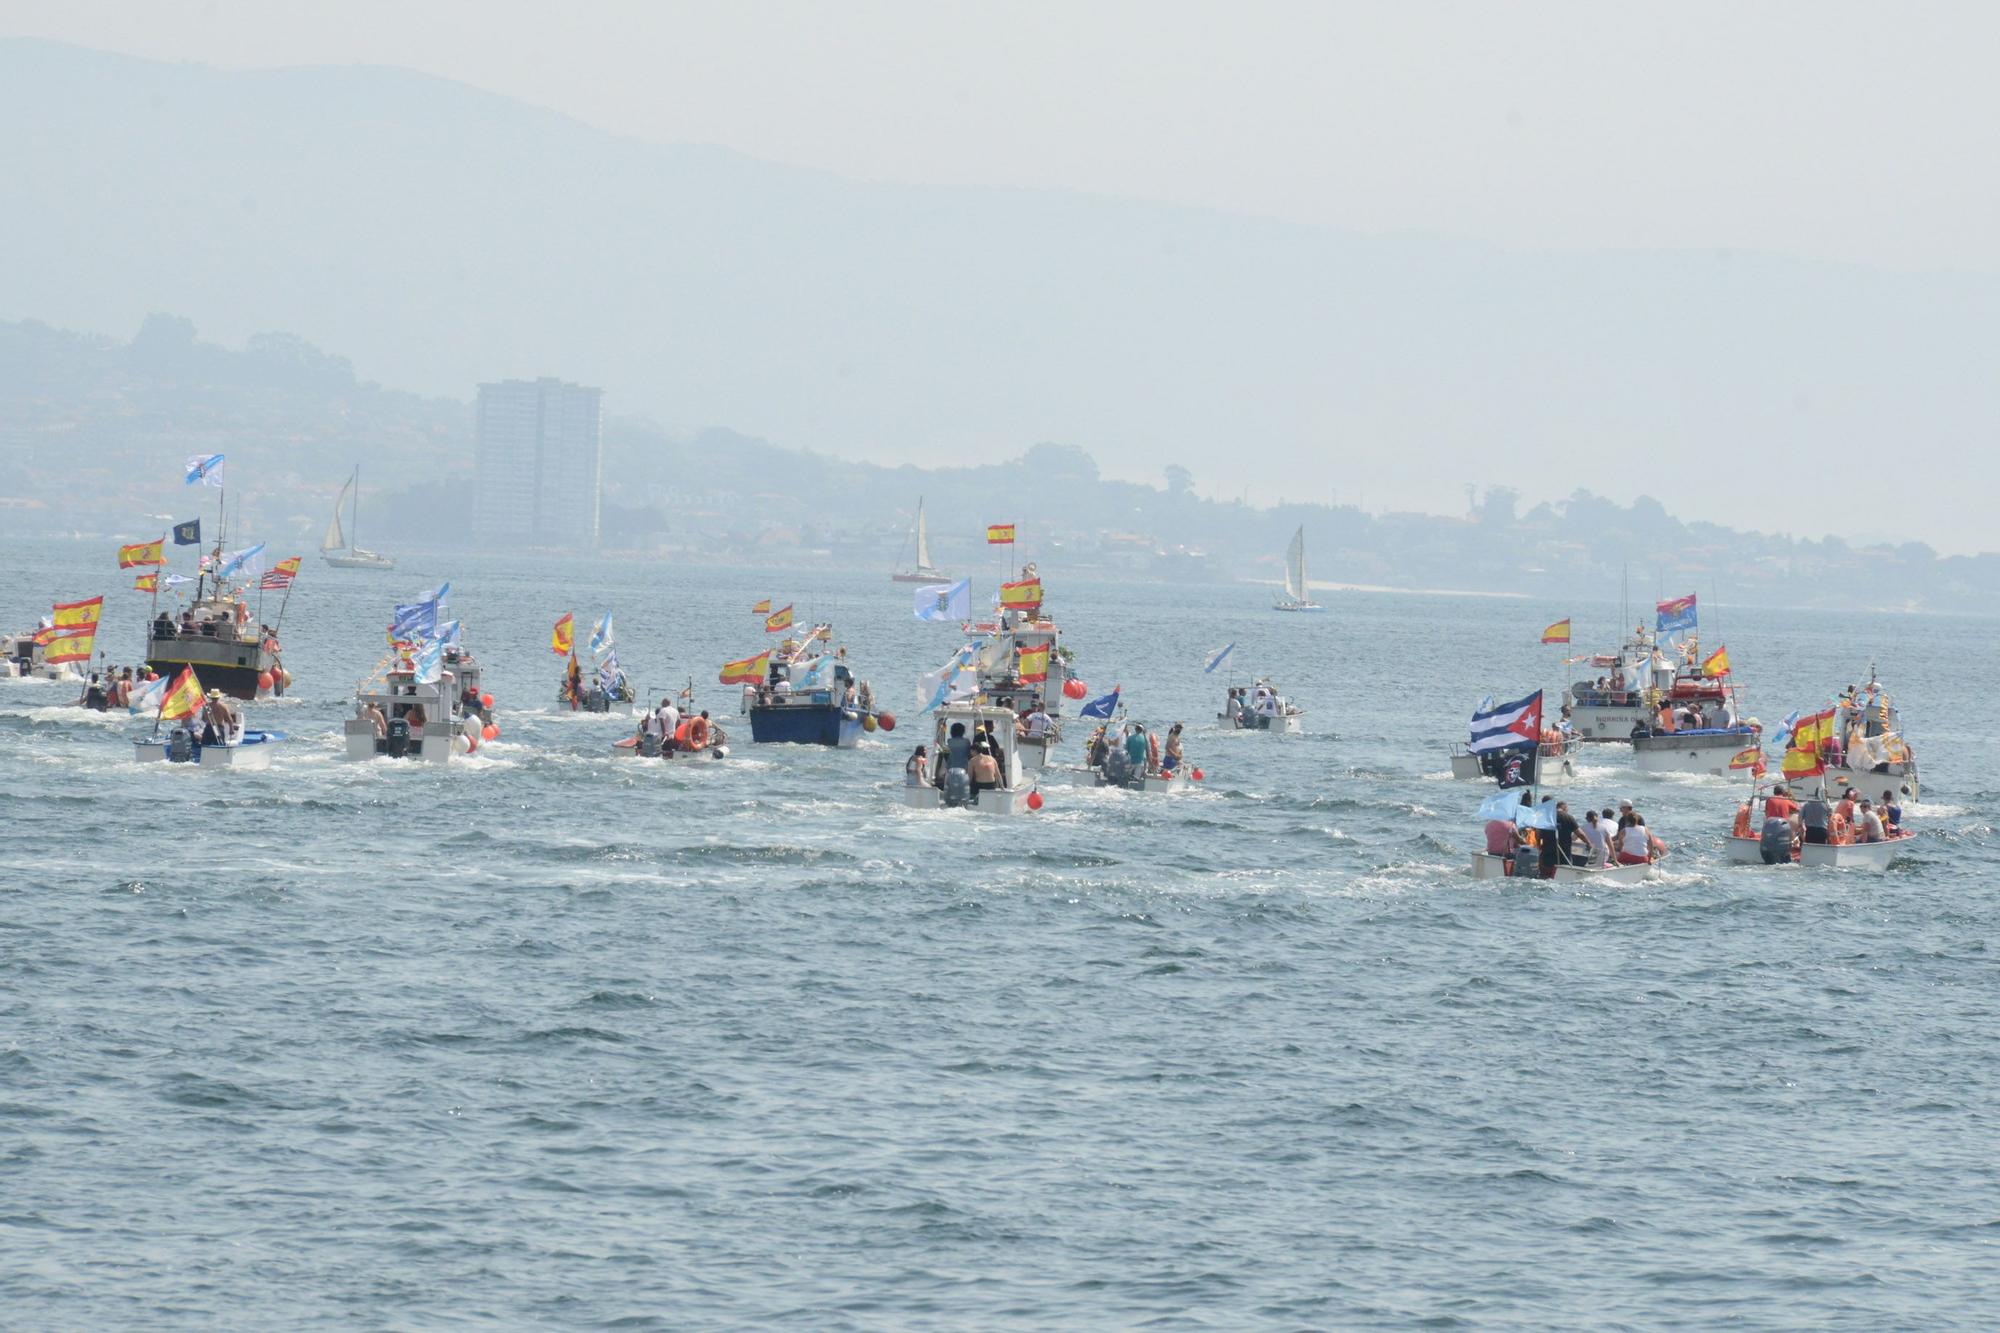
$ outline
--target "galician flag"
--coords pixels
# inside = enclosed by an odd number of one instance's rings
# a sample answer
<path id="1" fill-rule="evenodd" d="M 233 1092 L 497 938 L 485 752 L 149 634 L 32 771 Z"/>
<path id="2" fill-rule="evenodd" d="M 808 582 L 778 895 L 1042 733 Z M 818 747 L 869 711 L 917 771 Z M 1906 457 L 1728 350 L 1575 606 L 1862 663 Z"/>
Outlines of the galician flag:
<path id="1" fill-rule="evenodd" d="M 970 578 L 951 584 L 927 585 L 915 591 L 914 617 L 925 622 L 951 621 L 963 621 L 970 618 Z"/>

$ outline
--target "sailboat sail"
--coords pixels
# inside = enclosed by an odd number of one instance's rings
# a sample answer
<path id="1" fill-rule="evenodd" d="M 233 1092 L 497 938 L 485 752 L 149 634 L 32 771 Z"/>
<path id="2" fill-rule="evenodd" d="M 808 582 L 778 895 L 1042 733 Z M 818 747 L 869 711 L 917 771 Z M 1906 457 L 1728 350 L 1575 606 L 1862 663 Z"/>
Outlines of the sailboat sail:
<path id="1" fill-rule="evenodd" d="M 337 499 L 320 548 L 322 552 L 342 550 L 348 546 L 348 539 L 343 529 L 340 516 L 342 507 L 346 504 L 355 484 L 355 479 L 352 475 Z"/>
<path id="2" fill-rule="evenodd" d="M 920 497 L 915 529 L 916 545 L 916 567 L 920 570 L 928 570 L 932 567 L 928 546 L 923 502 Z"/>
<path id="3" fill-rule="evenodd" d="M 1303 601 L 1306 597 L 1306 583 L 1303 529 L 1301 524 L 1287 550 L 1285 573 L 1286 595 L 1294 601 Z"/>

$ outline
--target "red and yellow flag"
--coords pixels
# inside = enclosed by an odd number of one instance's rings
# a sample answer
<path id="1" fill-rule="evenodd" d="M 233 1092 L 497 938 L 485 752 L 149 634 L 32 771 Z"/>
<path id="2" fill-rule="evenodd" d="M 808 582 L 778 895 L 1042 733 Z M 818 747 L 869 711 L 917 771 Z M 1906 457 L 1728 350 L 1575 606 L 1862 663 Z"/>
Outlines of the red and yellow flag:
<path id="1" fill-rule="evenodd" d="M 1000 604 L 1003 609 L 1030 611 L 1037 610 L 1042 602 L 1042 586 L 1038 578 L 1012 583 L 1005 583 L 1000 586 Z"/>
<path id="2" fill-rule="evenodd" d="M 1022 649 L 1019 658 L 1019 679 L 1025 682 L 1041 682 L 1046 680 L 1051 649 L 1045 645 L 1039 647 Z"/>
<path id="3" fill-rule="evenodd" d="M 56 631 L 50 639 L 45 650 L 45 660 L 52 664 L 87 661 L 94 655 L 94 641 L 97 627 L 92 625 Z"/>
<path id="4" fill-rule="evenodd" d="M 766 619 L 764 627 L 767 632 L 777 632 L 790 628 L 794 622 L 794 607 L 789 605 L 769 614 Z"/>
<path id="5" fill-rule="evenodd" d="M 1733 770 L 1741 770 L 1755 768 L 1763 762 L 1763 754 L 1760 747 L 1753 746 L 1738 752 L 1729 762 L 1729 768 Z"/>
<path id="6" fill-rule="evenodd" d="M 719 682 L 725 684 L 762 683 L 767 673 L 770 654 L 767 650 L 754 656 L 725 664 L 719 673 Z"/>
<path id="7" fill-rule="evenodd" d="M 52 620 L 57 631 L 86 627 L 94 629 L 98 624 L 101 614 L 103 595 L 91 599 L 67 604 L 54 604 L 52 608 Z"/>
<path id="8" fill-rule="evenodd" d="M 1011 523 L 1004 524 L 988 525 L 986 539 L 988 544 L 1013 544 L 1015 540 L 1015 525 Z"/>
<path id="9" fill-rule="evenodd" d="M 1541 637 L 1541 644 L 1567 644 L 1572 641 L 1571 630 L 1571 619 L 1566 618 L 1545 628 Z"/>
<path id="10" fill-rule="evenodd" d="M 573 614 L 567 612 L 554 624 L 550 646 L 553 653 L 567 656 L 573 652 Z"/>
<path id="11" fill-rule="evenodd" d="M 133 586 L 135 590 L 152 592 L 157 590 L 157 573 L 151 572 L 137 575 Z"/>
<path id="12" fill-rule="evenodd" d="M 159 715 L 160 720 L 176 720 L 192 716 L 200 710 L 204 697 L 203 689 L 193 669 L 190 665 L 181 671 L 163 699 Z"/>
<path id="13" fill-rule="evenodd" d="M 1794 779 L 1822 775 L 1824 771 L 1824 763 L 1817 751 L 1793 747 L 1786 750 L 1781 763 L 1782 772 L 1787 779 Z"/>
<path id="14" fill-rule="evenodd" d="M 772 609 L 771 599 L 767 597 L 761 600 L 752 607 L 753 614 L 768 615 Z"/>
<path id="15" fill-rule="evenodd" d="M 163 554 L 164 538 L 148 543 L 143 543 L 120 546 L 118 554 L 120 569 L 138 566 L 159 566 L 167 563 Z"/>
<path id="16" fill-rule="evenodd" d="M 1715 652 L 1707 657 L 1702 664 L 1702 673 L 1704 677 L 1713 679 L 1728 675 L 1730 671 L 1730 665 L 1725 645 L 1720 645 Z"/>

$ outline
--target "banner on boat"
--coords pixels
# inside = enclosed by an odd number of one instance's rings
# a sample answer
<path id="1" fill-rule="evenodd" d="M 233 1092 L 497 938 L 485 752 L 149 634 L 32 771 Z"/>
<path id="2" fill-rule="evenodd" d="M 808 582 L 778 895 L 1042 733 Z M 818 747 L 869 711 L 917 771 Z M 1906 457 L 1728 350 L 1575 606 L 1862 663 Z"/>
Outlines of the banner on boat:
<path id="1" fill-rule="evenodd" d="M 1087 703 L 1079 711 L 1079 716 L 1102 720 L 1108 720 L 1113 717 L 1119 704 L 1121 687 L 1115 685 L 1111 692 Z"/>
<path id="2" fill-rule="evenodd" d="M 1656 632 L 1663 633 L 1697 629 L 1697 598 L 1694 593 L 1681 597 L 1656 603 Z"/>
<path id="3" fill-rule="evenodd" d="M 162 699 L 159 716 L 161 720 L 176 720 L 191 717 L 201 709 L 204 698 L 202 689 L 193 667 L 184 667 Z"/>
<path id="4" fill-rule="evenodd" d="M 1728 675 L 1730 671 L 1730 664 L 1725 645 L 1719 645 L 1716 651 L 1708 656 L 1702 664 L 1702 673 L 1705 678 L 1714 679 Z"/>
<path id="5" fill-rule="evenodd" d="M 166 561 L 163 552 L 165 538 L 148 542 L 121 546 L 118 551 L 119 568 L 165 565 Z"/>
<path id="6" fill-rule="evenodd" d="M 1031 614 L 1039 609 L 1042 599 L 1042 586 L 1038 578 L 1000 585 L 998 603 L 1004 609 L 1025 611 Z"/>

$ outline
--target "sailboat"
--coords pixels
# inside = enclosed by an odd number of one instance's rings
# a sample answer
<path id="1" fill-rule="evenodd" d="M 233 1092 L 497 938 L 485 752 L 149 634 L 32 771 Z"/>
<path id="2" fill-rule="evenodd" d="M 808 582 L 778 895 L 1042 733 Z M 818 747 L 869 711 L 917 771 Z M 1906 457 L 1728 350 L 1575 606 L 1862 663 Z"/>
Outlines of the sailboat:
<path id="1" fill-rule="evenodd" d="M 392 570 L 396 564 L 393 559 L 358 546 L 353 539 L 358 530 L 358 481 L 359 469 L 358 464 L 338 497 L 320 548 L 323 559 L 333 567 L 378 570 Z M 349 530 L 343 531 L 340 509 L 349 503 L 351 496 L 352 502 Z"/>
<path id="2" fill-rule="evenodd" d="M 923 501 L 920 497 L 913 533 L 915 545 L 916 561 L 914 568 L 898 570 L 892 574 L 892 582 L 922 583 L 950 582 L 950 576 L 932 566 L 929 553 Z"/>
<path id="3" fill-rule="evenodd" d="M 1285 556 L 1285 595 L 1275 603 L 1274 609 L 1289 612 L 1318 612 L 1324 608 L 1310 599 L 1306 573 L 1302 524 L 1292 539 Z"/>

